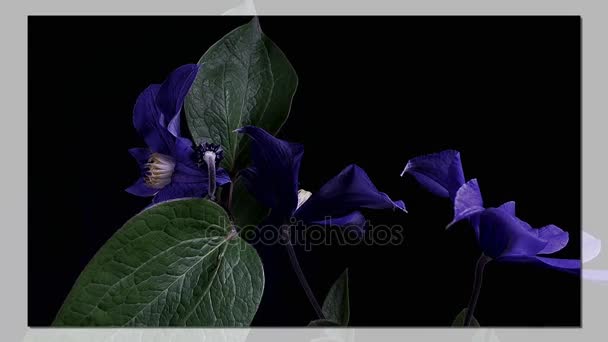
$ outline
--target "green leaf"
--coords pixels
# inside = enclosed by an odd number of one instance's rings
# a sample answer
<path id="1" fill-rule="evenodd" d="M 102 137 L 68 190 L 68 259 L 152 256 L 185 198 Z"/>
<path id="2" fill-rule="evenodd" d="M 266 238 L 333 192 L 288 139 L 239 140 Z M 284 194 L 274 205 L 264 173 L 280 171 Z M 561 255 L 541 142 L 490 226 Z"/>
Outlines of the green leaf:
<path id="1" fill-rule="evenodd" d="M 465 308 L 457 315 L 452 324 L 452 326 L 464 326 L 464 322 L 467 314 L 468 308 Z M 480 327 L 480 325 L 478 321 L 477 321 L 475 317 L 472 317 L 470 324 L 470 326 L 475 327 Z"/>
<path id="2" fill-rule="evenodd" d="M 319 319 L 317 320 L 312 321 L 307 325 L 310 326 L 342 326 L 338 323 L 327 319 Z"/>
<path id="3" fill-rule="evenodd" d="M 231 174 L 246 164 L 248 152 L 242 136 L 233 131 L 247 125 L 254 125 L 265 129 L 275 135 L 288 117 L 293 96 L 297 87 L 298 80 L 295 71 L 281 50 L 267 37 L 261 31 L 258 21 L 256 17 L 248 23 L 233 30 L 208 49 L 198 62 L 201 68 L 185 100 L 185 110 L 189 128 L 196 143 L 208 140 L 222 145 L 224 152 L 224 166 Z"/>
<path id="4" fill-rule="evenodd" d="M 150 207 L 132 218 L 105 243 L 82 272 L 62 306 L 53 324 L 61 326 L 246 326 L 250 324 L 261 300 L 264 284 L 264 276 L 261 262 L 255 250 L 236 235 L 224 210 L 215 203 L 200 199 L 186 199 L 166 202 Z"/>
<path id="5" fill-rule="evenodd" d="M 261 223 L 263 219 L 267 216 L 269 209 L 260 204 L 247 190 L 242 178 L 238 178 L 234 183 L 232 197 L 231 211 L 235 223 L 242 229 L 254 227 Z"/>
<path id="6" fill-rule="evenodd" d="M 322 312 L 326 319 L 330 321 L 336 322 L 340 325 L 344 326 L 348 325 L 350 313 L 350 311 L 348 281 L 348 269 L 346 269 L 336 281 L 331 288 L 323 303 Z"/>

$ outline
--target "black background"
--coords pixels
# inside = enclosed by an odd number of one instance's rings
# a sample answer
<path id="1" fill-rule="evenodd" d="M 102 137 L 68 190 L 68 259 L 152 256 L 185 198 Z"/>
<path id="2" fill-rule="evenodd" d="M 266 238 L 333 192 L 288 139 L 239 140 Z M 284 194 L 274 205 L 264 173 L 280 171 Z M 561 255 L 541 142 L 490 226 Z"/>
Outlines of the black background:
<path id="1" fill-rule="evenodd" d="M 408 158 L 449 148 L 461 151 L 466 179 L 478 178 L 487 205 L 496 206 L 511 199 L 518 202 L 518 215 L 534 226 L 555 224 L 570 232 L 571 242 L 557 257 L 579 257 L 580 232 L 580 17 L 261 17 L 262 29 L 286 54 L 300 76 L 290 118 L 279 137 L 306 145 L 300 176 L 301 187 L 313 192 L 351 162 L 364 168 L 380 190 L 406 202 L 410 215 L 390 212 L 365 212 L 373 224 L 403 224 L 405 240 L 400 246 L 325 246 L 306 252 L 299 250 L 302 266 L 320 300 L 343 269 L 349 266 L 351 279 L 351 324 L 367 326 L 447 326 L 469 300 L 475 261 L 480 252 L 470 230 L 464 223 L 445 233 L 443 228 L 452 215 L 449 201 L 433 197 L 400 173 Z M 29 325 L 49 325 L 77 277 L 95 252 L 124 222 L 150 202 L 123 191 L 138 177 L 138 169 L 126 149 L 144 145 L 132 126 L 132 107 L 137 96 L 149 83 L 159 83 L 178 65 L 195 62 L 212 43 L 250 18 L 238 17 L 29 17 Z M 487 268 L 476 316 L 483 326 L 580 325 L 580 283 L 578 277 L 530 266 L 490 264 Z M 306 325 L 314 316 L 282 249 L 262 252 L 268 283 L 254 325 Z"/>

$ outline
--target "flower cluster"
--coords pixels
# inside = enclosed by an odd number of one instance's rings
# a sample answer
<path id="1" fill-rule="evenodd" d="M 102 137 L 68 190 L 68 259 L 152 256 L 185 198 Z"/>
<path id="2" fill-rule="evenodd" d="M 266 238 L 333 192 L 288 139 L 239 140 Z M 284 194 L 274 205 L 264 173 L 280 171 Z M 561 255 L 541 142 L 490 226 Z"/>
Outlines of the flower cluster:
<path id="1" fill-rule="evenodd" d="M 134 126 L 147 144 L 147 148 L 134 148 L 129 150 L 140 166 L 141 176 L 127 191 L 138 196 L 154 196 L 153 203 L 179 198 L 212 196 L 216 185 L 221 186 L 231 182 L 227 170 L 217 167 L 223 158 L 222 146 L 209 142 L 196 145 L 180 134 L 180 119 L 183 102 L 199 70 L 199 66 L 189 63 L 174 70 L 162 84 L 152 84 L 141 93 L 135 104 L 133 119 Z M 406 212 L 404 201 L 394 201 L 386 194 L 378 190 L 363 169 L 353 164 L 348 166 L 314 193 L 298 188 L 299 167 L 305 150 L 301 144 L 284 141 L 255 126 L 245 126 L 235 131 L 250 137 L 252 165 L 238 173 L 246 182 L 248 189 L 260 203 L 271 209 L 264 223 L 281 225 L 292 219 L 311 224 L 325 224 L 330 217 L 332 225 L 355 226 L 363 230 L 365 221 L 360 209 L 396 209 Z M 544 256 L 557 252 L 568 244 L 569 234 L 556 226 L 550 225 L 535 229 L 515 215 L 515 202 L 508 202 L 494 208 L 484 206 L 477 179 L 465 180 L 459 151 L 448 150 L 410 159 L 401 175 L 410 174 L 433 194 L 451 199 L 454 206 L 454 216 L 448 227 L 467 219 L 471 224 L 483 253 L 490 258 L 501 261 L 526 262 L 540 262 L 556 269 L 580 269 L 582 263 L 577 259 L 557 259 Z"/>
<path id="2" fill-rule="evenodd" d="M 310 225 L 354 227 L 361 236 L 367 223 L 360 209 L 393 210 L 407 212 L 403 201 L 393 200 L 385 193 L 378 190 L 363 169 L 354 164 L 349 165 L 315 192 L 299 188 L 299 172 L 304 150 L 303 145 L 279 139 L 260 127 L 248 125 L 237 129 L 232 133 L 248 136 L 250 144 L 250 166 L 235 172 L 236 178 L 241 179 L 258 202 L 270 210 L 259 227 L 276 227 L 284 240 L 289 240 L 289 222 L 298 222 Z M 192 63 L 178 68 L 161 84 L 152 84 L 141 93 L 135 104 L 133 122 L 136 129 L 147 144 L 147 148 L 136 148 L 129 150 L 140 166 L 142 176 L 126 191 L 139 196 L 153 196 L 153 203 L 182 198 L 198 197 L 215 200 L 216 188 L 232 182 L 229 173 L 220 167 L 224 154 L 222 146 L 211 141 L 195 144 L 180 132 L 181 112 L 185 97 L 194 82 L 200 67 Z M 464 321 L 466 326 L 472 322 L 485 264 L 490 261 L 530 263 L 576 274 L 581 268 L 581 260 L 552 258 L 548 256 L 561 250 L 568 244 L 569 234 L 555 225 L 534 228 L 515 215 L 515 201 L 507 202 L 495 207 L 485 207 L 477 178 L 466 181 L 459 152 L 450 149 L 441 152 L 417 157 L 408 161 L 401 175 L 409 174 L 431 193 L 452 201 L 454 214 L 446 229 L 462 221 L 467 221 L 473 228 L 482 253 L 477 265 L 474 289 Z M 295 272 L 319 318 L 323 319 L 324 315 L 299 265 L 293 246 L 288 242 L 286 246 Z M 588 276 L 594 279 L 607 277 L 602 269 Z M 225 208 L 230 211 L 231 186 Z"/>
<path id="3" fill-rule="evenodd" d="M 208 194 L 209 186 L 209 175 L 206 164 L 201 162 L 201 150 L 208 148 L 217 149 L 216 145 L 193 146 L 192 141 L 180 135 L 181 112 L 185 97 L 191 86 L 199 69 L 196 64 L 188 64 L 175 69 L 162 84 L 153 84 L 146 88 L 139 96 L 136 102 L 133 114 L 133 124 L 139 134 L 147 144 L 147 148 L 134 148 L 129 150 L 141 169 L 141 176 L 133 185 L 126 189 L 131 194 L 145 197 L 154 196 L 153 202 L 156 203 L 177 198 L 198 197 L 204 197 Z M 223 185 L 230 182 L 229 174 L 223 169 L 218 168 L 216 172 L 216 180 L 218 185 Z M 215 155 L 215 162 L 219 162 L 221 158 L 221 152 Z"/>
<path id="4" fill-rule="evenodd" d="M 573 270 L 580 269 L 581 263 L 579 259 L 559 259 L 542 256 L 558 252 L 568 244 L 569 234 L 555 225 L 548 225 L 537 229 L 533 228 L 526 222 L 517 217 L 515 213 L 515 201 L 507 202 L 495 208 L 485 208 L 477 179 L 465 180 L 459 151 L 447 150 L 441 152 L 417 157 L 408 161 L 402 174 L 410 174 L 424 187 L 433 193 L 450 199 L 454 206 L 454 219 L 448 224 L 448 228 L 461 220 L 468 220 L 474 229 L 480 247 L 486 256 L 498 261 L 535 263 L 540 262 L 544 265 L 561 270 Z"/>

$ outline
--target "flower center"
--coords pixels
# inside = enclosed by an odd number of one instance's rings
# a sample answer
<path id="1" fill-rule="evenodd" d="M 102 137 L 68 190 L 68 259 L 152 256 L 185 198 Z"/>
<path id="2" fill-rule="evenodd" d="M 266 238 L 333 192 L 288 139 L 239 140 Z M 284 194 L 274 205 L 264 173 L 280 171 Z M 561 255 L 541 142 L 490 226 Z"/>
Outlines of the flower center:
<path id="1" fill-rule="evenodd" d="M 145 165 L 144 180 L 149 187 L 156 189 L 161 189 L 170 183 L 175 167 L 175 161 L 172 157 L 158 153 L 152 153 Z"/>
<path id="2" fill-rule="evenodd" d="M 298 201 L 296 210 L 298 209 L 311 197 L 312 193 L 303 189 L 300 189 L 298 192 Z"/>
<path id="3" fill-rule="evenodd" d="M 210 161 L 214 161 L 216 165 L 220 163 L 223 158 L 223 150 L 220 145 L 211 143 L 203 143 L 195 147 L 195 156 L 197 164 L 200 168 L 204 164 L 209 165 Z"/>

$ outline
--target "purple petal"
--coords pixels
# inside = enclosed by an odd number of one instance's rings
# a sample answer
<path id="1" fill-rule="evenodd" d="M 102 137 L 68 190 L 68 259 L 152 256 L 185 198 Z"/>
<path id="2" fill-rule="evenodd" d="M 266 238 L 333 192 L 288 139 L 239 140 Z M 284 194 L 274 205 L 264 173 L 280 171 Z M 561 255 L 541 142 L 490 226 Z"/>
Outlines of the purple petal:
<path id="1" fill-rule="evenodd" d="M 142 197 L 147 197 L 152 196 L 159 191 L 157 190 L 159 189 L 154 189 L 147 186 L 144 181 L 143 178 L 139 178 L 135 183 L 126 189 L 126 191 L 134 195 Z"/>
<path id="2" fill-rule="evenodd" d="M 537 254 L 552 254 L 564 248 L 567 244 L 569 240 L 569 234 L 558 227 L 553 225 L 549 225 L 538 229 L 533 228 L 526 222 L 520 219 L 515 216 L 515 201 L 505 203 L 498 208 L 504 211 L 515 218 L 523 228 L 538 236 L 542 240 L 546 241 L 547 245 Z"/>
<path id="3" fill-rule="evenodd" d="M 525 256 L 518 255 L 520 256 L 506 256 L 500 257 L 495 261 L 502 263 L 519 263 L 528 264 L 543 268 L 555 270 L 575 275 L 580 275 L 580 262 L 578 263 L 579 267 L 577 265 L 578 260 L 566 259 L 557 259 L 537 257 Z"/>
<path id="4" fill-rule="evenodd" d="M 522 256 L 533 257 L 547 245 L 547 241 L 539 238 L 538 235 L 528 229 L 515 217 L 503 210 L 495 208 L 490 208 L 483 211 L 479 217 L 479 240 L 480 246 L 485 254 L 493 258 L 504 256 Z"/>
<path id="5" fill-rule="evenodd" d="M 172 71 L 165 81 L 161 85 L 156 98 L 156 104 L 163 115 L 164 120 L 163 125 L 175 136 L 180 136 L 180 114 L 185 97 L 191 86 L 198 72 L 198 65 L 194 64 L 186 64 Z"/>
<path id="6" fill-rule="evenodd" d="M 236 130 L 240 133 L 246 134 L 252 139 L 251 150 L 252 161 L 254 166 L 243 172 L 249 191 L 264 205 L 273 209 L 274 215 L 278 217 L 287 218 L 291 216 L 297 205 L 298 175 L 304 149 L 301 144 L 292 143 L 276 138 L 262 129 L 252 126 L 247 126 Z"/>
<path id="7" fill-rule="evenodd" d="M 180 198 L 191 198 L 196 197 L 200 198 L 205 196 L 207 194 L 207 190 L 208 184 L 204 183 L 179 183 L 173 182 L 160 190 L 153 199 L 153 203 L 157 203 Z"/>
<path id="8" fill-rule="evenodd" d="M 216 183 L 221 186 L 232 182 L 231 181 L 229 174 L 225 169 L 221 168 L 216 170 Z"/>
<path id="9" fill-rule="evenodd" d="M 138 133 L 144 140 L 150 149 L 155 152 L 170 155 L 173 148 L 174 138 L 168 131 L 162 121 L 163 116 L 156 106 L 156 99 L 160 86 L 153 84 L 144 90 L 139 96 L 136 101 L 133 114 L 133 124 Z"/>
<path id="10" fill-rule="evenodd" d="M 321 220 L 328 216 L 339 217 L 346 215 L 361 208 L 378 209 L 399 209 L 405 212 L 405 207 L 403 201 L 392 201 L 387 194 L 381 192 L 376 188 L 363 169 L 353 164 L 351 164 L 330 180 L 317 192 L 313 193 L 311 197 L 296 211 L 295 216 L 305 222 L 311 222 Z"/>
<path id="11" fill-rule="evenodd" d="M 309 222 L 313 224 L 318 224 L 326 226 L 338 226 L 342 228 L 347 231 L 354 231 L 357 237 L 361 238 L 365 232 L 366 224 L 366 220 L 360 211 L 355 211 L 344 216 L 338 217 L 328 217 L 322 220 Z"/>
<path id="12" fill-rule="evenodd" d="M 142 168 L 143 168 L 150 158 L 151 152 L 149 149 L 145 148 L 132 148 L 128 150 L 129 152 L 137 162 L 141 169 Z"/>
<path id="13" fill-rule="evenodd" d="M 177 183 L 199 183 L 208 184 L 208 171 L 197 167 L 193 168 L 188 165 L 178 162 L 175 166 L 174 172 L 172 178 L 172 182 Z M 207 189 L 204 190 L 207 191 Z"/>
<path id="14" fill-rule="evenodd" d="M 360 211 L 356 211 L 340 217 L 334 217 L 328 216 L 323 219 L 308 222 L 306 223 L 319 224 L 333 226 L 339 226 L 343 227 L 349 225 L 353 225 L 362 226 L 365 222 L 365 218 Z"/>
<path id="15" fill-rule="evenodd" d="M 535 229 L 540 239 L 547 241 L 547 245 L 537 254 L 551 254 L 556 252 L 564 248 L 567 244 L 569 240 L 569 234 L 558 227 L 554 225 L 549 225 L 539 229 Z"/>
<path id="16" fill-rule="evenodd" d="M 506 202 L 497 208 L 503 210 L 509 214 L 513 216 L 515 216 L 516 215 L 515 208 L 516 203 L 513 201 L 508 201 L 510 202 Z"/>
<path id="17" fill-rule="evenodd" d="M 459 152 L 452 150 L 446 150 L 441 152 L 417 157 L 409 160 L 404 169 L 401 175 L 407 173 L 412 175 L 423 186 L 429 191 L 437 196 L 448 197 L 453 200 L 456 195 L 457 190 L 464 184 L 465 180 Z"/>
<path id="18" fill-rule="evenodd" d="M 604 283 L 608 283 L 608 270 L 604 269 L 590 269 L 584 268 L 582 271 L 582 277 L 583 279 L 595 282 Z"/>
<path id="19" fill-rule="evenodd" d="M 171 155 L 179 162 L 188 166 L 192 168 L 198 168 L 197 164 L 196 164 L 194 156 L 195 154 L 192 142 L 191 140 L 183 137 L 175 137 L 175 143 Z"/>
<path id="20" fill-rule="evenodd" d="M 581 260 L 577 259 L 562 259 L 543 257 L 535 257 L 539 260 L 544 263 L 553 267 L 559 268 L 570 269 L 580 269 L 581 267 Z"/>
<path id="21" fill-rule="evenodd" d="M 582 233 L 582 262 L 585 263 L 594 259 L 598 256 L 601 250 L 601 241 L 592 235 L 584 231 Z"/>
<path id="22" fill-rule="evenodd" d="M 472 179 L 460 187 L 456 194 L 454 201 L 454 219 L 448 224 L 447 228 L 451 227 L 454 224 L 462 220 L 478 214 L 484 210 L 483 206 L 483 202 L 478 183 L 476 179 Z"/>

